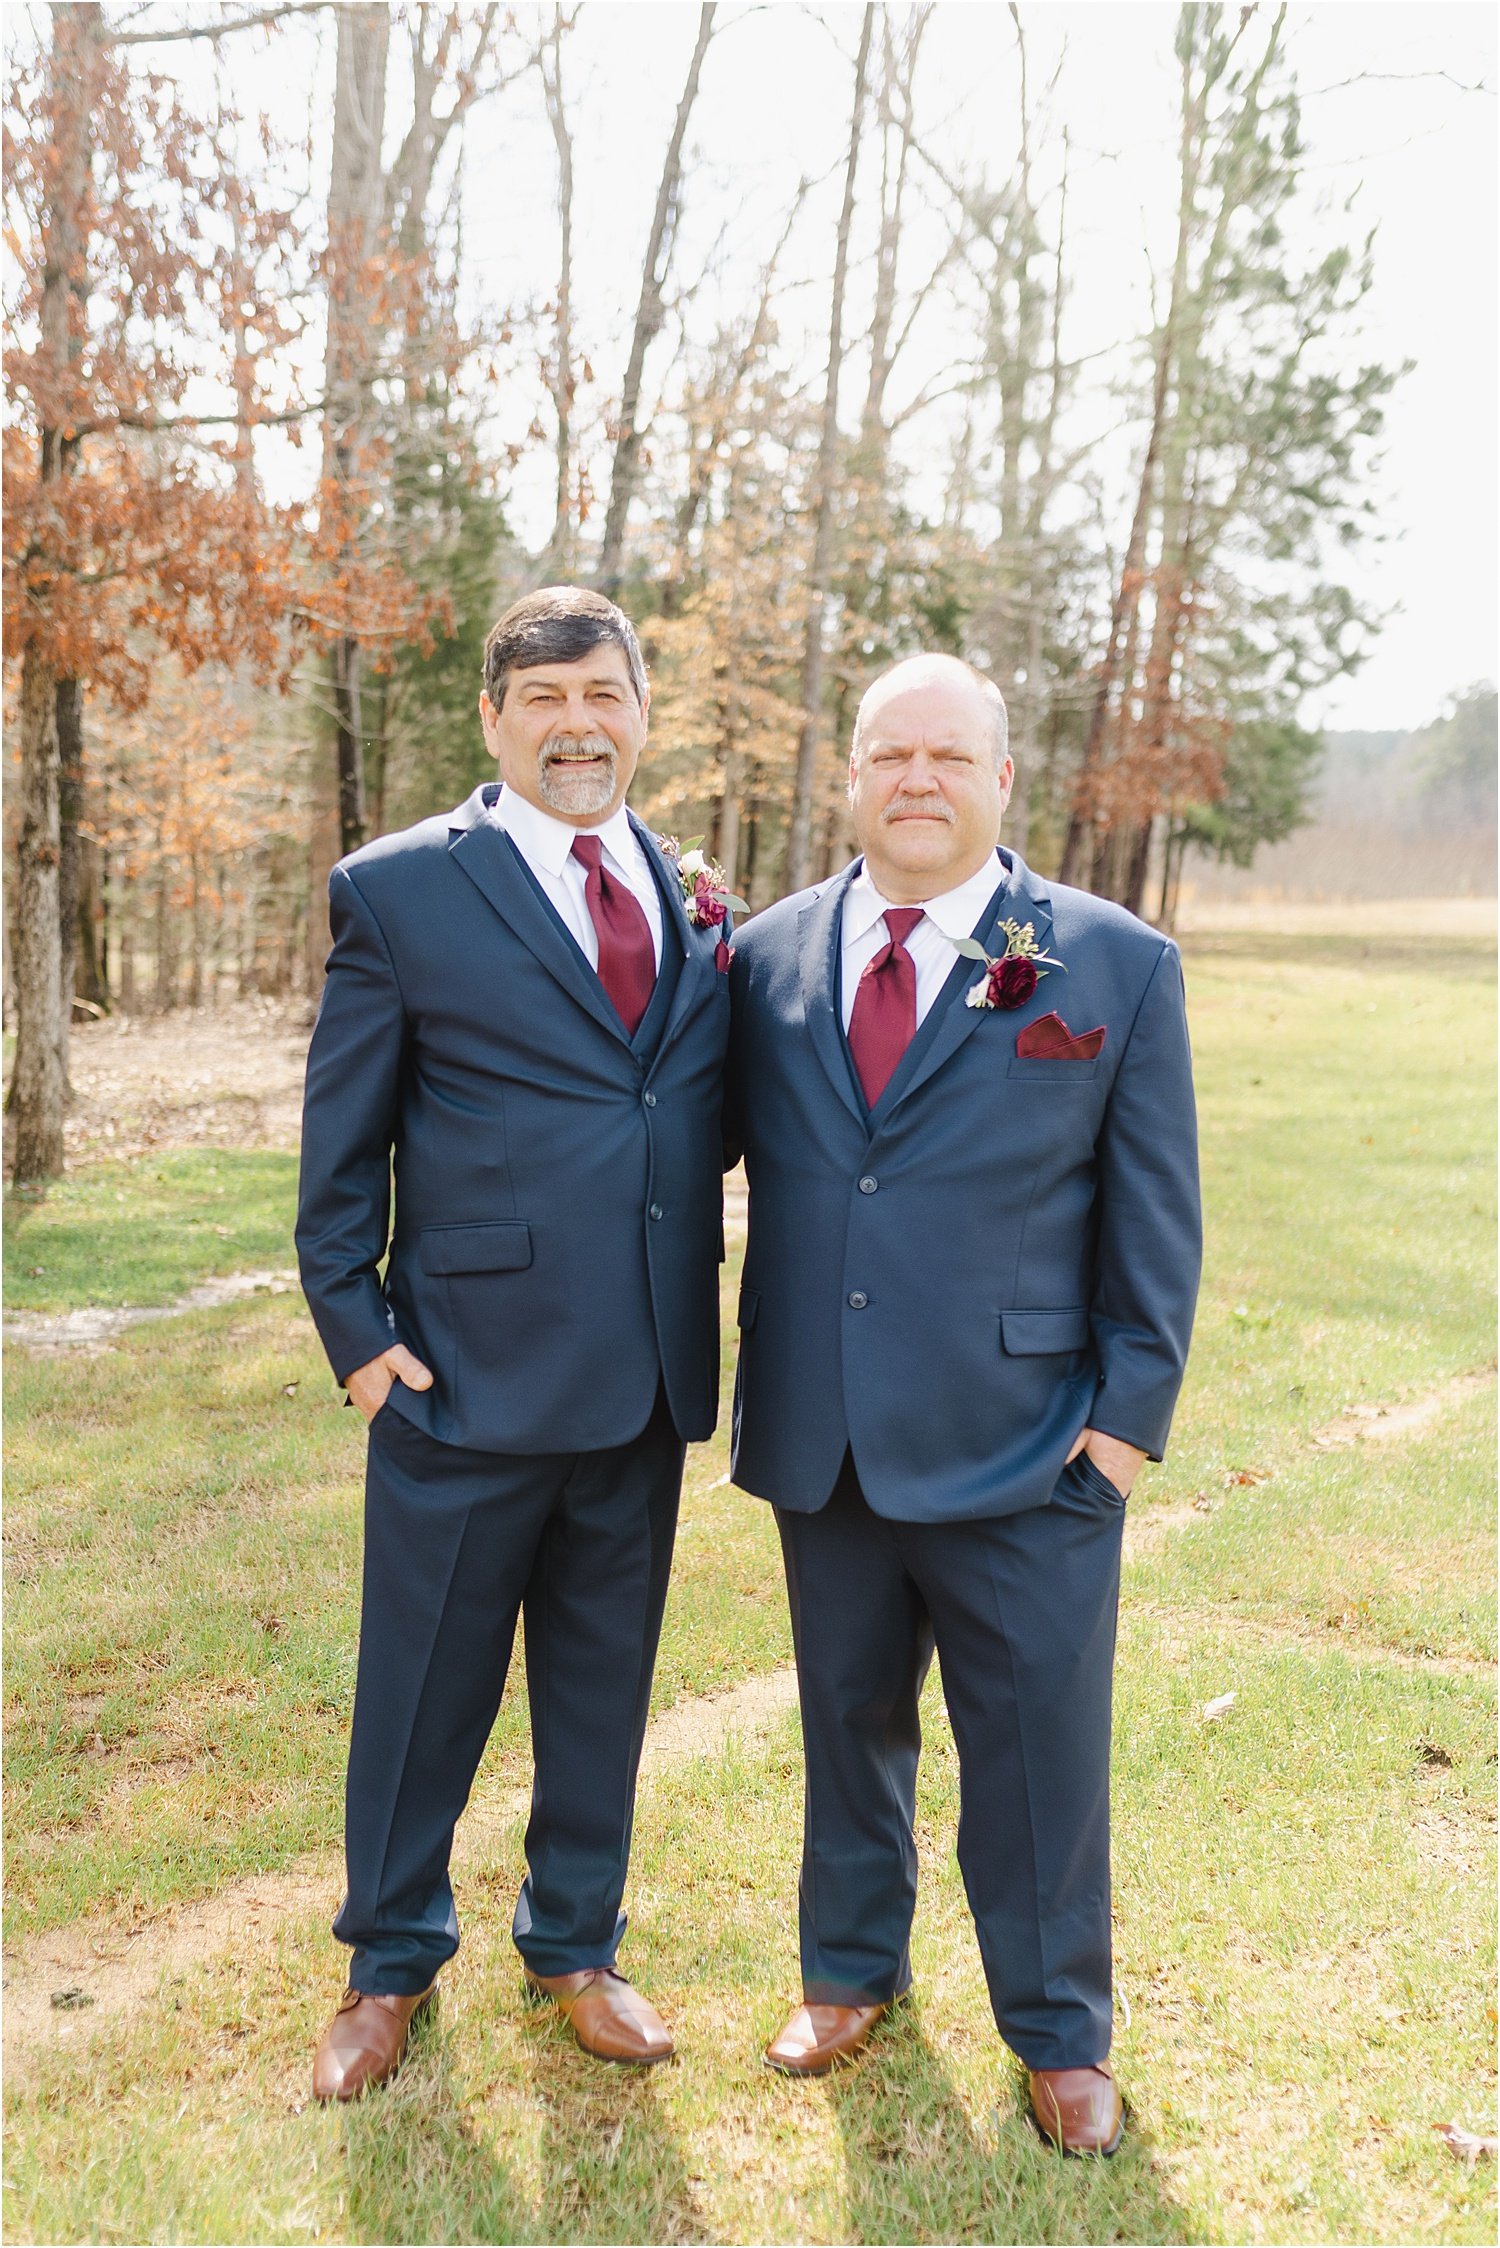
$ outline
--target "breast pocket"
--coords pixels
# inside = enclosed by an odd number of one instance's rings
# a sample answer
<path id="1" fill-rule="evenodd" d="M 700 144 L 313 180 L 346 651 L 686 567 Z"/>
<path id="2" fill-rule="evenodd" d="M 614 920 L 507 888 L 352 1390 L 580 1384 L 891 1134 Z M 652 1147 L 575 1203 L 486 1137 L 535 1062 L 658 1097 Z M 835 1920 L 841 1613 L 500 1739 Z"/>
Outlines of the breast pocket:
<path id="1" fill-rule="evenodd" d="M 1048 1086 L 1070 1085 L 1079 1089 L 1091 1084 L 1102 1069 L 1102 1057 L 1086 1060 L 1048 1059 L 1011 1056 L 1007 1071 L 1008 1078 Z"/>

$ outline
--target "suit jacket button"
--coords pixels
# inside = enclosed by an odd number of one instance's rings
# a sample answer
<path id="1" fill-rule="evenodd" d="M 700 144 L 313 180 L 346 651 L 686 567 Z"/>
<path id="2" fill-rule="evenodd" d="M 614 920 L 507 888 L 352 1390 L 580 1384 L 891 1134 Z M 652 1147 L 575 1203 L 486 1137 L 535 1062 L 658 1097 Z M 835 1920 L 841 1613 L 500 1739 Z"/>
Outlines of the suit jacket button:
<path id="1" fill-rule="evenodd" d="M 856 1290 L 850 1293 L 847 1300 L 849 1307 L 857 1310 L 865 1308 L 869 1300 L 866 1293 L 862 1291 Z"/>
<path id="2" fill-rule="evenodd" d="M 649 1208 L 649 1217 L 653 1220 L 661 1220 L 663 1216 L 663 1210 L 661 1205 L 654 1203 Z"/>
<path id="3" fill-rule="evenodd" d="M 654 1108 L 657 1104 L 657 1097 L 652 1091 L 648 1090 L 643 1093 L 643 1103 L 648 1108 Z"/>
<path id="4" fill-rule="evenodd" d="M 858 1180 L 859 1191 L 863 1194 L 870 1195 L 875 1193 L 878 1188 L 878 1182 L 875 1177 L 866 1175 Z"/>

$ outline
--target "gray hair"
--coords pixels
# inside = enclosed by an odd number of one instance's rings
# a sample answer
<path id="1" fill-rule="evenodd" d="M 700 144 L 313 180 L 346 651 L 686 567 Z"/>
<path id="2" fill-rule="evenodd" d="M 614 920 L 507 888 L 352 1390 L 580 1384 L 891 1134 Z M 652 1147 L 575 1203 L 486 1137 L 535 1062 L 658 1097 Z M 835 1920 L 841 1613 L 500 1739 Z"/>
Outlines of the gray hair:
<path id="1" fill-rule="evenodd" d="M 899 671 L 912 666 L 951 667 L 966 677 L 979 691 L 990 712 L 994 761 L 997 772 L 1004 766 L 1008 753 L 1008 715 L 1002 694 L 993 680 L 963 659 L 943 652 L 931 652 L 900 660 L 878 676 L 867 689 L 856 714 L 850 752 L 857 765 L 860 756 L 866 703 L 873 692 Z"/>

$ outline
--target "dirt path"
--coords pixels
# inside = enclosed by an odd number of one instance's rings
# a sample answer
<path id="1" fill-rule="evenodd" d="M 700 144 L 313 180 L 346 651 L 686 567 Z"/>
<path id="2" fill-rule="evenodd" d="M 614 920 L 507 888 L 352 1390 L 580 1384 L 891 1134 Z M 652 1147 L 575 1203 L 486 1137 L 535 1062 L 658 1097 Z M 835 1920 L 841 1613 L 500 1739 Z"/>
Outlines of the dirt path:
<path id="1" fill-rule="evenodd" d="M 1329 1451 L 1370 1444 L 1379 1445 L 1420 1433 L 1496 1379 L 1494 1363 L 1452 1377 L 1417 1398 L 1398 1402 L 1360 1404 L 1305 1439 L 1307 1449 Z M 1139 1557 L 1154 1550 L 1177 1531 L 1200 1524 L 1216 1511 L 1216 1500 L 1205 1491 L 1189 1503 L 1127 1515 L 1124 1547 L 1127 1557 Z M 1274 1479 L 1274 1466 L 1249 1478 L 1258 1484 Z"/>
<path id="2" fill-rule="evenodd" d="M 31 1939 L 6 1954 L 4 1972 L 4 2054 L 7 2071 L 23 2065 L 26 2054 L 52 2041 L 83 2035 L 152 1997 L 165 1977 L 184 1974 L 210 1957 L 233 1948 L 244 1956 L 272 1942 L 280 1928 L 305 1916 L 331 1917 L 338 1903 L 342 1868 L 330 1854 L 298 1862 L 283 1872 L 242 1880 L 203 1900 L 173 1908 L 130 1931 L 88 1919 Z M 795 1671 L 787 1665 L 718 1695 L 685 1699 L 662 1712 L 649 1727 L 640 1771 L 643 1789 L 674 1764 L 718 1755 L 733 1737 L 752 1738 L 797 1703 Z M 515 1783 L 522 1766 L 517 1758 L 488 1793 L 474 1801 L 457 1830 L 454 1862 L 457 1872 L 476 1870 L 507 1829 L 526 1816 L 530 1791 Z"/>
<path id="3" fill-rule="evenodd" d="M 210 1278 L 171 1303 L 156 1307 L 85 1307 L 61 1314 L 18 1312 L 7 1315 L 2 1329 L 5 1342 L 47 1355 L 97 1351 L 106 1348 L 115 1336 L 141 1324 L 200 1309 L 213 1308 L 257 1293 L 284 1294 L 298 1287 L 298 1275 L 293 1267 L 274 1271 L 253 1271 Z"/>

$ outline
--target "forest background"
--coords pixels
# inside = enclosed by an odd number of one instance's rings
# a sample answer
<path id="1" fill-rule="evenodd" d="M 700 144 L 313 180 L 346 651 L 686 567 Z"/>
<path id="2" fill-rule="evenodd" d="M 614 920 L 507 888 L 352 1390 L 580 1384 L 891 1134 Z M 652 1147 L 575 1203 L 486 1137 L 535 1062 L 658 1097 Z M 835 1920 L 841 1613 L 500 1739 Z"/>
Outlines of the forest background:
<path id="1" fill-rule="evenodd" d="M 9 1103 L 15 1178 L 41 1182 L 62 1169 L 71 1021 L 319 987 L 327 868 L 364 839 L 455 803 L 489 770 L 474 717 L 484 632 L 516 593 L 564 577 L 600 585 L 639 623 L 653 675 L 652 746 L 633 801 L 645 818 L 708 844 L 754 907 L 843 863 L 850 847 L 841 771 L 854 706 L 872 674 L 914 647 L 950 647 L 994 674 L 1008 699 L 1019 778 L 1007 834 L 1036 865 L 1172 925 L 1186 891 L 1442 897 L 1494 889 L 1493 486 L 1493 14 L 1486 8 L 436 5 L 72 5 L 11 11 L 6 82 L 6 682 L 10 740 L 7 1016 L 18 1037 Z"/>

